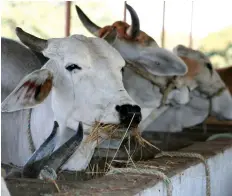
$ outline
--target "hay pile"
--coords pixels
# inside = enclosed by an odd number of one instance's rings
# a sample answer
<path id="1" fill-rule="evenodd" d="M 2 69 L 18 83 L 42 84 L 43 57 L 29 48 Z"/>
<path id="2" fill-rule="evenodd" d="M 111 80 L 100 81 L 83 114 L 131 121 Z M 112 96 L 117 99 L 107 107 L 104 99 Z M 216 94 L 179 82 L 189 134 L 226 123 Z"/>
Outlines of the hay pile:
<path id="1" fill-rule="evenodd" d="M 112 158 L 108 158 L 108 151 L 104 162 L 104 168 L 100 168 L 100 166 L 96 163 L 92 165 L 91 163 L 88 168 L 86 172 L 93 175 L 91 176 L 95 176 L 107 174 L 111 169 L 112 171 L 112 163 L 119 163 L 122 167 L 126 168 L 131 166 L 131 165 L 127 163 L 133 163 L 134 167 L 135 165 L 134 160 L 132 159 L 130 151 L 130 141 L 133 137 L 135 140 L 137 144 L 138 142 L 138 147 L 145 148 L 149 146 L 156 149 L 156 150 L 160 151 L 161 150 L 146 140 L 141 136 L 141 133 L 138 127 L 134 127 L 130 126 L 126 129 L 123 127 L 119 125 L 111 124 L 105 124 L 96 121 L 94 124 L 90 133 L 87 137 L 85 142 L 92 142 L 97 141 L 97 145 L 101 144 L 104 140 L 108 140 L 115 139 L 119 141 L 120 141 L 120 143 L 119 147 Z M 121 145 L 125 138 L 128 138 L 128 150 L 124 145 L 128 158 L 128 160 L 126 165 L 124 164 L 125 160 L 115 160 L 115 158 Z M 106 150 L 110 150 L 110 147 Z"/>

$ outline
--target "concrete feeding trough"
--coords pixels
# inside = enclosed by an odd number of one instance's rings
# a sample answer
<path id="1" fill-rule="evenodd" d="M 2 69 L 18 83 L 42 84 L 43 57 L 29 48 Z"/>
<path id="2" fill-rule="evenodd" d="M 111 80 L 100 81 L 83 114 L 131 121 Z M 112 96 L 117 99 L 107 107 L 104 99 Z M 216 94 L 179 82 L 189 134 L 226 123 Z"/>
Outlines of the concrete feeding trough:
<path id="1" fill-rule="evenodd" d="M 60 192 L 59 193 L 53 183 L 34 179 L 19 179 L 13 178 L 5 180 L 12 196 L 17 195 L 33 196 L 42 195 L 125 195 L 139 195 L 182 196 L 190 195 L 203 196 L 208 195 L 215 196 L 231 196 L 232 192 L 231 184 L 232 176 L 232 139 L 223 139 L 210 141 L 206 141 L 208 137 L 216 133 L 225 132 L 232 133 L 231 125 L 208 125 L 207 133 L 202 133 L 202 129 L 199 125 L 192 129 L 187 129 L 180 133 L 158 133 L 144 132 L 143 137 L 156 146 L 172 155 L 172 151 L 182 152 L 182 157 L 175 157 L 165 156 L 154 158 L 160 152 L 156 149 L 149 146 L 142 148 L 139 147 L 131 140 L 130 156 L 129 157 L 124 147 L 128 145 L 127 141 L 123 142 L 115 157 L 116 149 L 108 150 L 104 148 L 95 150 L 95 153 L 87 170 L 82 172 L 70 172 L 62 171 L 59 175 L 59 179 L 55 182 L 59 185 Z M 106 174 L 104 169 L 106 166 L 105 162 L 112 163 L 111 170 Z M 133 161 L 127 158 L 131 157 Z"/>

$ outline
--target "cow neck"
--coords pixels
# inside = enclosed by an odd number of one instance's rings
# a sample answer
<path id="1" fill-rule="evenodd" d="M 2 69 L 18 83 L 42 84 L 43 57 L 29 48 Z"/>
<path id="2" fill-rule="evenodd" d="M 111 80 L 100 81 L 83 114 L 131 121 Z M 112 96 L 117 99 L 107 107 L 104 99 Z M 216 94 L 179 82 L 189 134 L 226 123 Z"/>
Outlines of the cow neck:
<path id="1" fill-rule="evenodd" d="M 207 96 L 207 99 L 209 99 L 209 111 L 208 115 L 209 117 L 212 111 L 212 99 L 218 96 L 222 95 L 222 93 L 226 90 L 228 89 L 225 87 L 223 87 L 218 90 L 218 91 L 213 94 L 209 96 Z"/>
<path id="2" fill-rule="evenodd" d="M 158 87 L 160 90 L 161 94 L 163 94 L 159 108 L 165 105 L 166 101 L 167 101 L 168 95 L 175 87 L 175 81 L 177 78 L 176 76 L 168 77 L 166 84 L 162 84 L 157 82 L 156 80 L 156 76 L 155 76 L 147 71 L 141 68 L 140 68 L 133 63 L 129 61 L 126 61 L 127 64 L 129 68 L 130 69 L 134 72 L 136 73 L 145 79 L 149 81 L 154 85 Z"/>

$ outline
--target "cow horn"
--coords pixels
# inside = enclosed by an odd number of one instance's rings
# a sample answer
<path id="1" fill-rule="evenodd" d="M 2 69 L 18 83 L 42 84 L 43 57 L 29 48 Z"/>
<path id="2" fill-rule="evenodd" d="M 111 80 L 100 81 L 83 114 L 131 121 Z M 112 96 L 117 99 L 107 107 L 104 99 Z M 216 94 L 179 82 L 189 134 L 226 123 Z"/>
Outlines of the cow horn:
<path id="1" fill-rule="evenodd" d="M 36 178 L 39 174 L 39 173 L 46 161 L 51 155 L 55 147 L 56 143 L 57 135 L 57 131 L 59 127 L 58 123 L 55 120 L 54 122 L 53 129 L 50 135 L 49 136 L 38 149 L 37 149 L 26 163 L 23 168 L 23 170 L 22 172 L 24 177 L 32 178 Z"/>
<path id="2" fill-rule="evenodd" d="M 117 32 L 115 28 L 114 27 L 112 31 L 108 31 L 102 38 L 108 42 L 108 43 L 112 45 L 117 37 Z"/>
<path id="3" fill-rule="evenodd" d="M 61 146 L 55 151 L 53 152 L 49 158 L 46 163 L 46 167 L 47 166 L 55 171 L 57 171 L 61 166 L 67 162 L 67 161 L 73 154 L 80 145 L 83 139 L 83 127 L 82 122 L 79 122 L 79 125 L 76 134 L 73 136 Z"/>
<path id="4" fill-rule="evenodd" d="M 97 37 L 99 37 L 98 32 L 98 31 L 102 28 L 98 26 L 92 22 L 80 8 L 76 5 L 75 8 L 76 6 L 76 10 L 79 17 L 82 23 L 88 31 Z"/>
<path id="5" fill-rule="evenodd" d="M 132 24 L 131 25 L 127 30 L 127 32 L 126 32 L 129 37 L 134 38 L 138 36 L 140 31 L 140 24 L 138 16 L 136 12 L 130 5 L 126 4 L 126 7 L 129 12 L 130 12 Z"/>
<path id="6" fill-rule="evenodd" d="M 47 48 L 48 42 L 47 40 L 39 38 L 24 31 L 19 27 L 16 27 L 16 31 L 15 29 L 17 35 L 22 42 L 26 45 L 33 50 L 38 51 L 36 52 L 41 52 L 45 49 Z"/>

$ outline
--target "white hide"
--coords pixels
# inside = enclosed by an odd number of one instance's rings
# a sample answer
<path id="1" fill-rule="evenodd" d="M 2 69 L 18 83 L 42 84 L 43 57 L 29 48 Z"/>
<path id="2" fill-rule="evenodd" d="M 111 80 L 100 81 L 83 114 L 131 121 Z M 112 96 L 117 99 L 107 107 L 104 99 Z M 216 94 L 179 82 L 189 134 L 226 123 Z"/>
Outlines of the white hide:
<path id="1" fill-rule="evenodd" d="M 144 68 L 151 73 L 158 76 L 166 76 L 164 77 L 171 76 L 175 76 L 182 75 L 186 74 L 188 70 L 186 65 L 180 58 L 170 51 L 166 49 L 157 47 L 155 48 L 147 48 L 141 51 L 139 56 L 135 60 L 136 62 L 142 64 L 140 65 L 144 65 Z"/>
<path id="2" fill-rule="evenodd" d="M 148 47 L 140 46 L 139 44 L 135 44 L 122 39 L 116 39 L 112 46 L 118 50 L 124 59 L 135 63 L 136 64 L 140 64 L 140 66 L 142 66 L 148 71 L 153 74 L 157 76 L 173 76 L 184 75 L 187 71 L 187 67 L 185 63 L 177 56 L 175 54 L 168 50 L 163 48 L 159 48 L 155 42 L 151 45 Z"/>
<path id="3" fill-rule="evenodd" d="M 219 96 L 215 96 L 212 100 L 212 106 L 211 115 L 216 117 L 217 119 L 222 120 L 232 120 L 232 97 L 229 91 L 230 90 L 226 90 Z"/>
<path id="4" fill-rule="evenodd" d="M 130 68 L 126 67 L 124 69 L 123 77 L 123 81 L 125 88 L 130 96 L 141 106 L 139 107 L 146 108 L 156 108 L 160 106 L 162 97 L 164 96 L 160 92 L 160 91 L 159 87 L 154 85 L 149 81 L 140 76 L 133 72 Z M 172 90 L 168 95 L 166 103 L 167 104 L 176 102 L 178 104 L 186 104 L 189 100 L 189 93 L 188 89 L 185 87 L 184 88 Z"/>
<path id="5" fill-rule="evenodd" d="M 49 96 L 45 99 L 43 103 L 33 108 L 31 123 L 32 138 L 37 149 L 51 132 L 53 120 L 57 120 L 59 124 L 59 137 L 56 148 L 62 144 L 74 134 L 78 126 L 79 121 L 82 121 L 84 125 L 84 132 L 88 132 L 91 125 L 97 120 L 106 123 L 119 123 L 119 116 L 115 108 L 116 105 L 131 104 L 135 104 L 124 88 L 122 81 L 121 69 L 126 64 L 118 52 L 103 40 L 98 38 L 89 38 L 79 35 L 74 35 L 70 37 L 59 39 L 52 39 L 48 40 L 48 47 L 42 53 L 50 59 L 39 72 L 37 71 L 28 76 L 30 81 L 42 82 L 44 76 L 43 72 L 51 73 L 53 77 L 53 86 Z M 84 139 L 81 146 L 63 168 L 70 170 L 80 170 L 86 168 L 95 147 L 97 143 L 84 144 Z M 17 141 L 16 143 L 10 141 L 13 149 L 14 144 L 18 146 L 22 146 L 15 151 L 19 156 L 17 161 L 12 161 L 15 153 L 10 154 L 6 162 L 15 164 L 19 163 L 21 164 L 25 163 L 25 156 L 20 159 L 20 155 L 24 154 L 25 151 L 28 151 L 28 145 L 22 145 L 27 139 L 27 124 L 24 124 L 24 129 L 18 134 L 23 134 L 24 140 Z M 18 103 L 14 96 L 20 95 L 19 92 L 15 92 L 5 99 L 2 104 L 2 109 L 7 112 L 13 111 L 14 106 L 16 110 L 23 105 L 27 108 L 27 103 Z M 79 70 L 74 70 L 71 72 L 64 68 L 74 63 L 83 69 Z M 143 116 L 149 115 L 148 110 L 146 110 L 147 114 L 142 113 Z M 54 112 L 54 116 L 48 116 Z M 19 102 L 24 99 L 18 99 Z"/>
<path id="6" fill-rule="evenodd" d="M 182 131 L 183 128 L 185 128 L 193 126 L 197 124 L 201 123 L 207 118 L 209 110 L 209 104 L 208 100 L 202 97 L 197 90 L 190 92 L 190 100 L 187 104 L 183 105 L 175 105 L 171 107 L 163 113 L 152 123 L 146 128 L 146 131 L 168 132 L 177 132 Z"/>
<path id="7" fill-rule="evenodd" d="M 6 183 L 4 179 L 3 178 L 2 176 L 1 179 L 1 196 L 11 196 L 9 191 L 6 185 Z"/>
<path id="8" fill-rule="evenodd" d="M 1 96 L 1 101 L 3 101 L 14 89 L 23 77 L 28 74 L 37 69 L 41 69 L 41 64 L 35 55 L 27 48 L 21 44 L 13 40 L 5 38 L 1 38 Z M 28 119 L 29 110 L 20 110 L 20 111 L 8 113 L 1 113 L 1 163 L 9 163 L 11 162 L 17 165 L 22 166 L 31 154 L 29 150 L 29 144 L 27 139 L 27 135 Z"/>
<path id="9" fill-rule="evenodd" d="M 202 82 L 199 86 L 201 87 L 200 91 L 205 94 L 211 96 L 215 94 L 216 94 L 212 99 L 212 104 L 211 115 L 215 116 L 218 120 L 232 120 L 232 97 L 229 91 L 226 87 L 225 83 L 224 83 L 215 69 L 213 71 L 212 77 L 208 78 L 208 81 L 204 76 L 204 82 Z M 225 90 L 217 95 L 217 93 L 220 89 L 221 88 L 225 88 Z"/>

